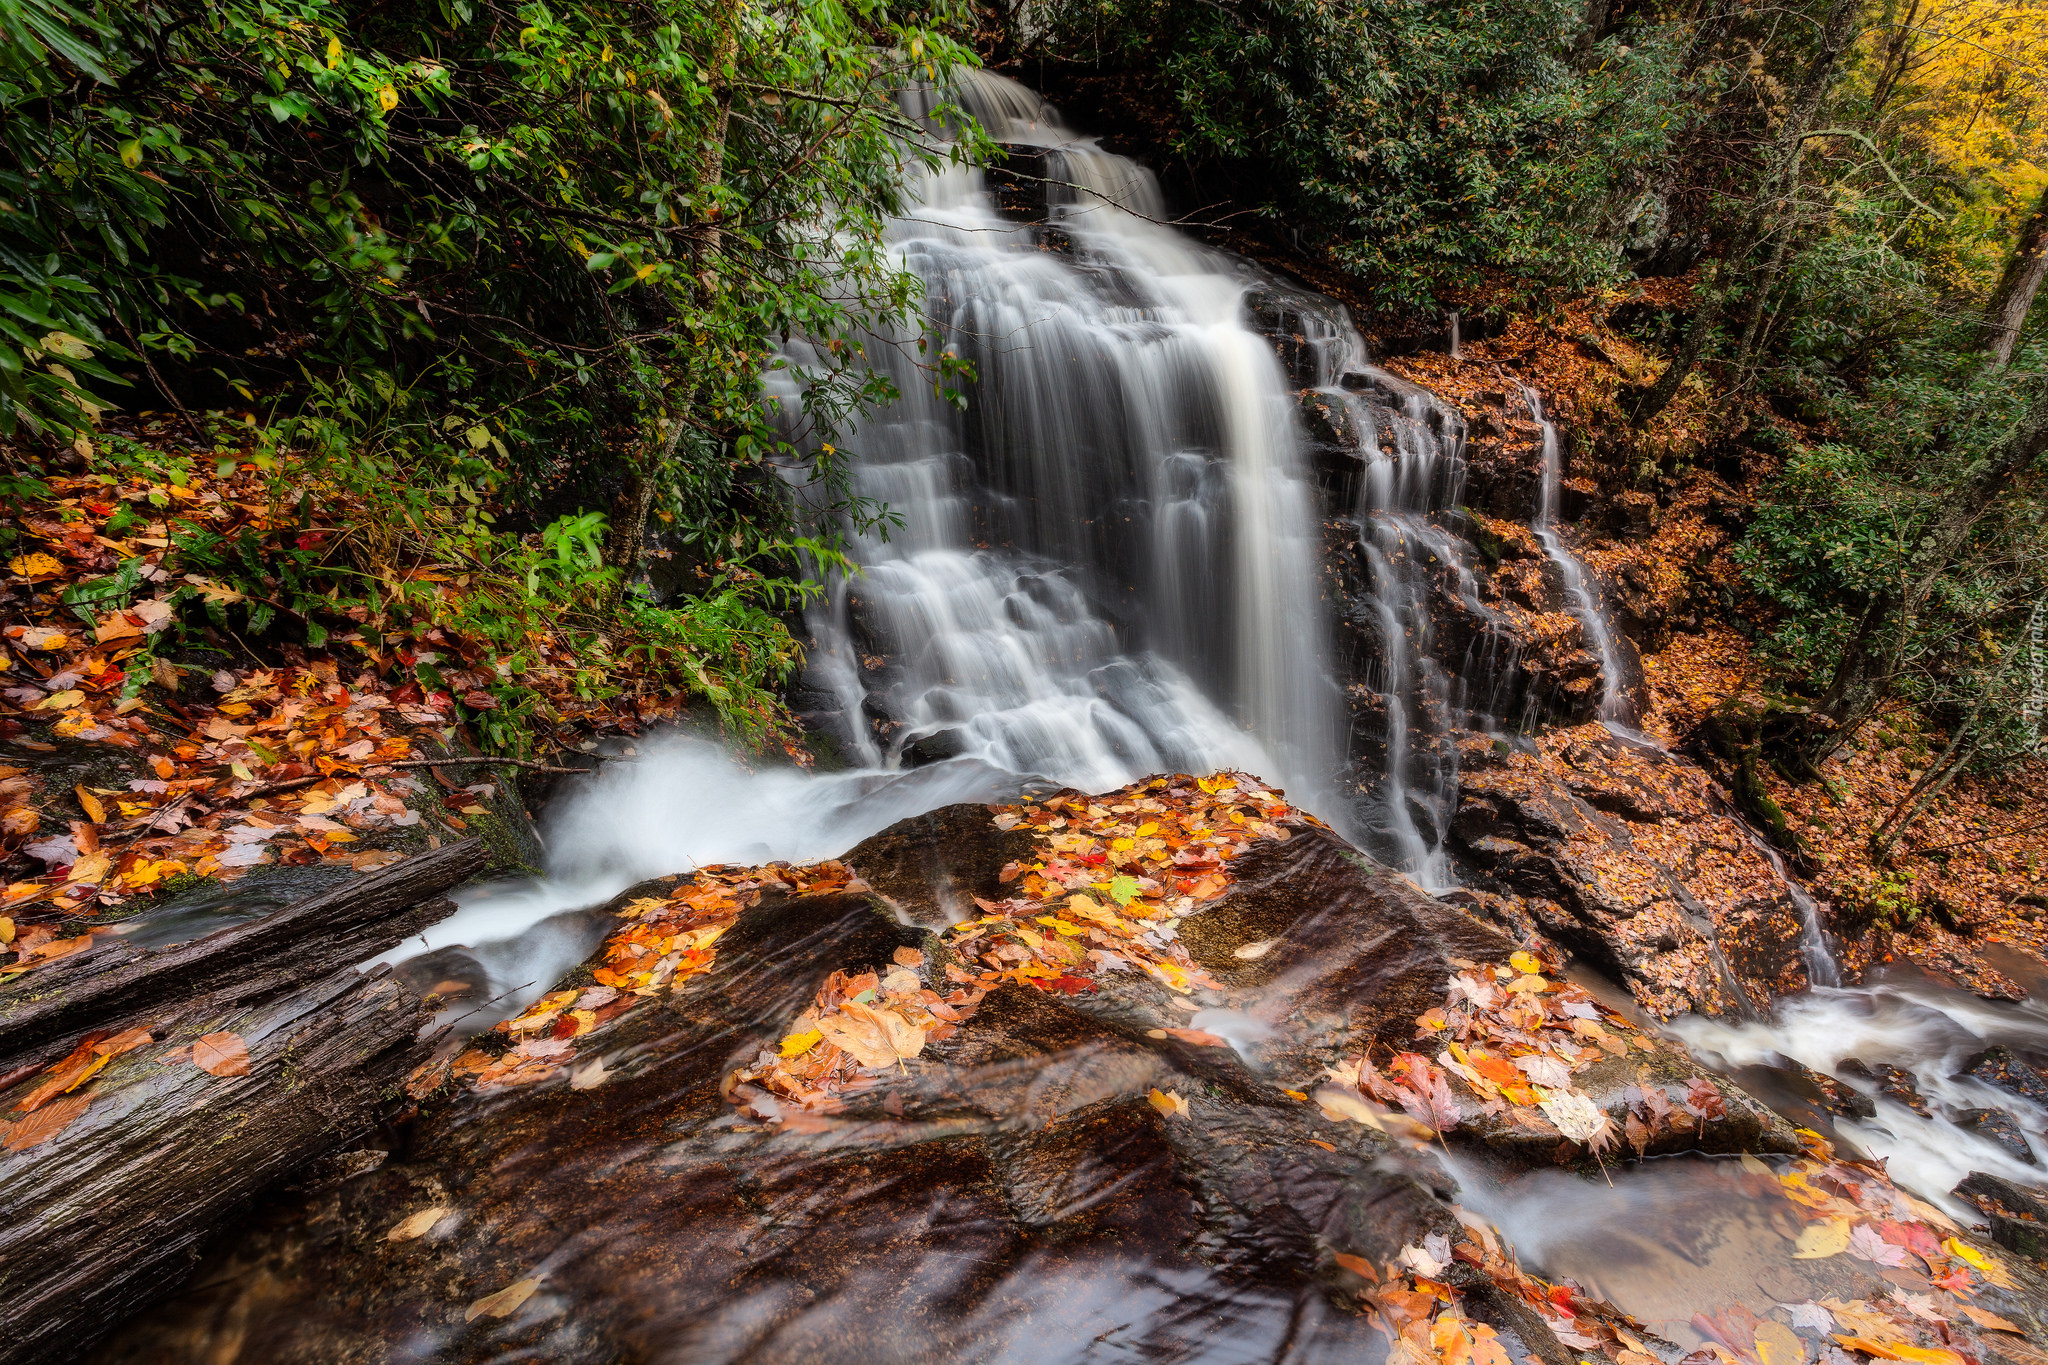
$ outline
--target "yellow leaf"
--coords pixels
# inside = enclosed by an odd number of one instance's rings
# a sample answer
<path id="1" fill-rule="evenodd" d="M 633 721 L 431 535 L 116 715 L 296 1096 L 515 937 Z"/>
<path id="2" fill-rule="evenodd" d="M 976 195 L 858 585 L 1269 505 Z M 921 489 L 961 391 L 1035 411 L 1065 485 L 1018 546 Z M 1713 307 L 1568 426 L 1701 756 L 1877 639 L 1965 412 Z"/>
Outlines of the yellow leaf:
<path id="1" fill-rule="evenodd" d="M 2001 1261 L 1996 1258 L 1980 1252 L 1951 1236 L 1942 1243 L 1945 1249 L 1983 1274 L 1993 1284 L 2008 1288 L 2014 1287 L 2014 1282 Z"/>
<path id="2" fill-rule="evenodd" d="M 465 1321 L 474 1321 L 477 1317 L 485 1315 L 500 1318 L 508 1317 L 519 1309 L 538 1288 L 541 1282 L 537 1277 L 518 1281 L 495 1293 L 479 1299 L 472 1303 L 466 1312 Z"/>
<path id="3" fill-rule="evenodd" d="M 798 1033 L 793 1033 L 783 1038 L 780 1045 L 780 1055 L 784 1058 L 793 1058 L 805 1054 L 823 1039 L 822 1031 L 813 1029 Z"/>
<path id="4" fill-rule="evenodd" d="M 61 572 L 61 563 L 55 557 L 45 553 L 34 553 L 14 558 L 8 566 L 11 573 L 24 577 L 33 577 Z"/>
<path id="5" fill-rule="evenodd" d="M 1763 1321 L 1754 1331 L 1755 1355 L 1762 1365 L 1802 1365 L 1806 1358 L 1805 1344 L 1791 1329 L 1776 1321 Z"/>
<path id="6" fill-rule="evenodd" d="M 1134 834 L 1138 837 L 1144 837 L 1154 835 L 1158 832 L 1159 827 L 1157 822 L 1149 821 L 1137 827 Z"/>
<path id="7" fill-rule="evenodd" d="M 393 87 L 387 84 L 379 88 L 376 92 L 377 102 L 381 109 L 387 113 L 394 110 L 399 101 L 399 95 Z"/>
<path id="8" fill-rule="evenodd" d="M 1794 1259 L 1823 1259 L 1843 1253 L 1849 1245 L 1852 1228 L 1852 1221 L 1843 1217 L 1807 1224 L 1797 1239 Z"/>
<path id="9" fill-rule="evenodd" d="M 436 1205 L 412 1214 L 392 1227 L 387 1234 L 387 1240 L 395 1242 L 412 1240 L 424 1235 L 451 1210 L 445 1205 Z"/>
<path id="10" fill-rule="evenodd" d="M 636 269 L 634 273 L 636 280 L 645 281 L 658 267 L 658 263 L 649 263 Z"/>
<path id="11" fill-rule="evenodd" d="M 1532 954 L 1525 951 L 1518 951 L 1510 955 L 1509 963 L 1519 973 L 1525 975 L 1538 974 L 1541 970 L 1541 962 Z"/>
<path id="12" fill-rule="evenodd" d="M 253 775 L 250 769 L 240 761 L 230 762 L 230 772 L 237 778 L 245 781 L 252 780 Z"/>
<path id="13" fill-rule="evenodd" d="M 104 824 L 107 820 L 107 811 L 100 799 L 80 784 L 74 790 L 80 807 L 94 824 Z"/>
<path id="14" fill-rule="evenodd" d="M 1152 1105 L 1168 1118 L 1186 1115 L 1189 1107 L 1187 1101 L 1176 1092 L 1163 1092 L 1156 1088 L 1150 1090 L 1149 1099 Z"/>
<path id="15" fill-rule="evenodd" d="M 143 151 L 141 141 L 137 139 L 121 143 L 117 149 L 120 158 L 125 167 L 132 170 L 139 166 L 143 158 Z"/>
<path id="16" fill-rule="evenodd" d="M 41 708 L 47 710 L 61 710 L 75 707 L 84 700 L 84 693 L 77 689 L 67 689 L 45 698 L 41 704 Z"/>

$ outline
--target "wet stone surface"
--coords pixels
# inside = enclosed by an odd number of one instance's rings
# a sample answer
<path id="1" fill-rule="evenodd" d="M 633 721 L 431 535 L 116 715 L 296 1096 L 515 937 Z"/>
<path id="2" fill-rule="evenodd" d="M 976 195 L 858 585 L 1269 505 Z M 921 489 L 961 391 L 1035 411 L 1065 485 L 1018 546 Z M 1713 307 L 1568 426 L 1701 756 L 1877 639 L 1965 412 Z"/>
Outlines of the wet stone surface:
<path id="1" fill-rule="evenodd" d="M 275 1203 L 211 1254 L 182 1294 L 125 1329 L 104 1358 L 127 1361 L 1082 1359 L 1109 1353 L 1161 1359 L 1373 1359 L 1386 1348 L 1352 1298 L 1362 1283 L 1338 1253 L 1383 1265 L 1433 1237 L 1457 1236 L 1453 1183 L 1429 1149 L 1298 1099 L 1342 1055 L 1415 1047 L 1415 1017 L 1440 1002 L 1455 963 L 1506 958 L 1515 945 L 1308 824 L 1246 846 L 1230 889 L 1179 923 L 1189 953 L 1219 984 L 1182 997 L 1137 971 L 1104 975 L 1085 993 L 1001 984 L 958 1031 L 841 1095 L 838 1108 L 764 1123 L 726 1097 L 735 1068 L 775 1045 L 829 973 L 919 958 L 916 973 L 941 984 L 963 961 L 929 925 L 942 902 L 910 874 L 934 866 L 948 896 L 995 896 L 1022 834 L 990 829 L 988 808 L 969 805 L 903 822 L 848 857 L 865 882 L 830 894 L 763 894 L 718 937 L 715 967 L 576 1036 L 576 1064 L 533 1086 L 482 1091 L 456 1084 L 426 1099 L 406 1141 L 377 1169 Z M 1458 1262 L 1439 1272 L 1519 1355 L 1565 1365 L 1573 1358 L 1528 1308 Z M 1701 1124 L 1699 1146 L 1769 1150 L 1783 1138 L 1730 1082 L 1726 1120 Z M 1475 1117 L 1445 1136 L 1518 1160 L 1554 1160 L 1555 1132 L 1539 1145 L 1503 1138 Z M 1667 1061 L 1589 1070 L 1584 1083 L 1602 1105 Z M 1162 1030 L 1191 1021 L 1236 1043 L 1202 1045 Z M 615 906 L 675 888 L 665 879 L 626 891 Z"/>

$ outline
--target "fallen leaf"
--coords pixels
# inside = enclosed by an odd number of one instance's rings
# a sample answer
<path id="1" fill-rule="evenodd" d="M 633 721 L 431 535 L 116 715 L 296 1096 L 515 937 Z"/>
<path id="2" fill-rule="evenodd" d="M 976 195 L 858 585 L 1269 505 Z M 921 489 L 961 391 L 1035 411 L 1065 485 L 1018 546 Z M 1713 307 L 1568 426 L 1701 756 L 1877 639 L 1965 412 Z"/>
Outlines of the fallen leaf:
<path id="1" fill-rule="evenodd" d="M 1763 1321 L 1756 1327 L 1754 1335 L 1755 1354 L 1761 1365 L 1803 1365 L 1807 1357 L 1805 1343 L 1788 1326 L 1772 1321 Z"/>
<path id="2" fill-rule="evenodd" d="M 925 956 L 920 950 L 907 946 L 898 946 L 892 954 L 892 961 L 897 964 L 909 968 L 917 968 L 924 964 Z"/>
<path id="3" fill-rule="evenodd" d="M 10 1152 L 24 1151 L 52 1138 L 69 1126 L 85 1112 L 90 1102 L 90 1094 L 72 1094 L 56 1100 L 5 1129 L 4 1146 Z"/>
<path id="4" fill-rule="evenodd" d="M 387 1233 L 387 1241 L 398 1242 L 413 1240 L 426 1234 L 433 1226 L 450 1212 L 448 1206 L 436 1205 L 410 1215 L 393 1226 Z"/>
<path id="5" fill-rule="evenodd" d="M 1242 960 L 1257 960 L 1265 955 L 1280 942 L 1278 938 L 1244 944 L 1233 951 L 1233 956 Z"/>
<path id="6" fill-rule="evenodd" d="M 1797 1237 L 1793 1259 L 1824 1259 L 1840 1254 L 1849 1248 L 1852 1230 L 1851 1222 L 1846 1219 L 1831 1219 L 1808 1224 Z"/>
<path id="7" fill-rule="evenodd" d="M 1587 1096 L 1575 1092 L 1551 1093 L 1539 1099 L 1538 1106 L 1566 1138 L 1594 1147 L 1612 1128 L 1608 1118 Z"/>
<path id="8" fill-rule="evenodd" d="M 246 1042 L 234 1032 L 221 1031 L 202 1035 L 192 1046 L 192 1061 L 200 1070 L 219 1077 L 249 1075 L 250 1063 Z"/>
<path id="9" fill-rule="evenodd" d="M 596 1058 L 584 1066 L 571 1071 L 569 1081 L 570 1089 L 579 1091 L 593 1089 L 602 1084 L 609 1078 L 610 1073 L 601 1058 Z"/>
<path id="10" fill-rule="evenodd" d="M 1186 1116 L 1189 1108 L 1187 1101 L 1176 1092 L 1163 1092 L 1156 1088 L 1150 1090 L 1149 1099 L 1153 1106 L 1169 1119 L 1178 1116 Z"/>
<path id="11" fill-rule="evenodd" d="M 1380 1280 L 1380 1276 L 1369 1260 L 1352 1254 L 1339 1252 L 1334 1254 L 1334 1260 L 1338 1266 L 1375 1283 Z"/>
<path id="12" fill-rule="evenodd" d="M 465 1317 L 466 1322 L 485 1315 L 500 1318 L 508 1317 L 519 1309 L 537 1290 L 541 1282 L 538 1278 L 519 1280 L 492 1294 L 476 1300 L 468 1308 Z"/>
<path id="13" fill-rule="evenodd" d="M 1541 973 L 1542 965 L 1539 959 L 1527 951 L 1518 951 L 1510 954 L 1509 963 L 1521 975 L 1532 975 Z"/>
<path id="14" fill-rule="evenodd" d="M 813 1029 L 787 1035 L 781 1040 L 780 1055 L 784 1058 L 791 1058 L 803 1055 L 824 1038 L 821 1030 Z"/>
<path id="15" fill-rule="evenodd" d="M 94 824 L 103 824 L 107 822 L 107 812 L 103 802 L 83 785 L 74 787 L 74 792 L 80 807 Z"/>
<path id="16" fill-rule="evenodd" d="M 1907 1264 L 1908 1254 L 1904 1247 L 1894 1245 L 1886 1241 L 1867 1223 L 1855 1227 L 1851 1235 L 1848 1248 L 1851 1255 L 1883 1267 L 1898 1268 Z"/>
<path id="17" fill-rule="evenodd" d="M 2025 1329 L 2007 1319 L 1993 1313 L 1966 1304 L 1958 1305 L 1959 1311 L 1981 1328 L 2024 1335 Z"/>
<path id="18" fill-rule="evenodd" d="M 1197 1046 L 1218 1047 L 1230 1047 L 1228 1041 L 1220 1036 L 1198 1029 L 1169 1027 L 1160 1031 L 1167 1035 Z"/>
<path id="19" fill-rule="evenodd" d="M 1792 1326 L 1824 1333 L 1832 1332 L 1836 1321 L 1826 1308 L 1812 1300 L 1796 1304 L 1778 1304 L 1780 1308 L 1787 1312 L 1791 1319 Z"/>

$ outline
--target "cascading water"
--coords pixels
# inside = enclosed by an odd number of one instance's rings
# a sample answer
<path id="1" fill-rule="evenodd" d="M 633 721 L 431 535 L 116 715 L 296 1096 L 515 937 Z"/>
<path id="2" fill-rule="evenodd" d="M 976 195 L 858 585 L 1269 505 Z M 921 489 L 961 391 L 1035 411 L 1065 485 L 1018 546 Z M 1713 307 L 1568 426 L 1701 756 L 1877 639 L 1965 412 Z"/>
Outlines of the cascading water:
<path id="1" fill-rule="evenodd" d="M 1338 735 L 1325 610 L 1317 595 L 1318 527 L 1291 401 L 1273 348 L 1245 324 L 1250 271 L 1159 224 L 1164 205 L 1149 172 L 1074 135 L 1027 89 L 977 72 L 961 93 L 990 136 L 1044 172 L 1043 223 L 1003 215 L 983 170 L 961 166 L 925 178 L 915 211 L 892 228 L 894 249 L 929 288 L 924 324 L 939 346 L 973 365 L 962 408 L 937 397 L 915 361 L 915 336 L 887 338 L 871 352 L 904 397 L 844 439 L 858 457 L 853 490 L 899 514 L 899 527 L 852 532 L 859 577 L 838 581 L 808 622 L 816 643 L 812 682 L 828 700 L 820 709 L 861 764 L 886 767 L 963 755 L 1007 771 L 1098 789 L 1153 771 L 1242 766 L 1276 775 L 1307 804 L 1327 810 Z"/>
<path id="2" fill-rule="evenodd" d="M 1538 507 L 1530 527 L 1559 573 L 1569 610 L 1582 626 L 1588 642 L 1598 657 L 1601 673 L 1601 693 L 1595 716 L 1601 721 L 1624 726 L 1632 718 L 1624 690 L 1620 657 L 1613 633 L 1590 586 L 1589 577 L 1583 565 L 1564 544 L 1554 525 L 1561 492 L 1561 463 L 1558 431 L 1545 415 L 1539 394 L 1532 388 L 1522 384 L 1521 390 L 1532 419 L 1541 431 L 1541 480 Z"/>

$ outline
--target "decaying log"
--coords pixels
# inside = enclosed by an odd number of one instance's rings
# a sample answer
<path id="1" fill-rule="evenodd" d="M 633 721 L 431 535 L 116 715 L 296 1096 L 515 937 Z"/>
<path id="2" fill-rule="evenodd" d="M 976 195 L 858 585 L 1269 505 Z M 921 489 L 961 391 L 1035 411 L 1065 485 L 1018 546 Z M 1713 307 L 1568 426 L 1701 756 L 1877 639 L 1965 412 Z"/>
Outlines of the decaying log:
<path id="1" fill-rule="evenodd" d="M 437 896 L 483 871 L 490 855 L 480 840 L 471 839 L 407 859 L 270 914 L 176 947 L 151 950 L 116 941 L 39 967 L 0 988 L 0 1056 L 7 1070 L 53 1041 L 122 1016 L 239 985 L 238 1000 L 257 1000 L 282 983 L 311 981 L 379 952 L 448 912 L 445 907 L 416 924 L 395 924 L 394 917 L 418 918 Z"/>
<path id="2" fill-rule="evenodd" d="M 0 1365 L 55 1359 L 75 1353 L 172 1286 L 188 1271 L 205 1241 L 256 1194 L 368 1130 L 430 1048 L 419 1037 L 430 1012 L 420 998 L 385 972 L 361 973 L 353 966 L 453 910 L 441 893 L 483 867 L 483 847 L 473 840 L 422 856 L 189 945 L 153 952 L 110 948 L 11 995 L 13 1010 L 1 1028 L 0 1074 L 19 1073 L 25 1058 L 53 1061 L 104 1039 L 123 1041 L 122 1051 L 72 1091 L 25 1110 L 46 1072 L 14 1082 L 0 1100 Z"/>

